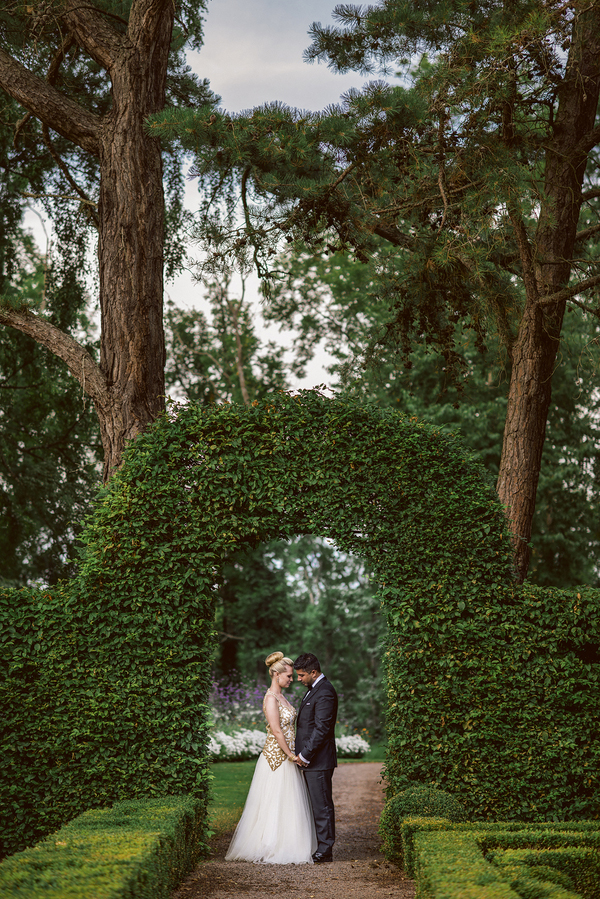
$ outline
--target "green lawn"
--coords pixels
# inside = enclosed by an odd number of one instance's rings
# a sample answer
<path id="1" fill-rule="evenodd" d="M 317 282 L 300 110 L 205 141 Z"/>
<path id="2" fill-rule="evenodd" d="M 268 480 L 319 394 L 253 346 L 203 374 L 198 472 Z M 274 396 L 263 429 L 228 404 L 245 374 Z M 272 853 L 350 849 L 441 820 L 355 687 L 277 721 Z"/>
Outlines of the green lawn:
<path id="1" fill-rule="evenodd" d="M 256 760 L 241 762 L 223 762 L 211 765 L 211 772 L 213 777 L 209 807 L 209 815 L 210 829 L 217 834 L 233 830 L 241 815 L 255 768 Z M 369 751 L 362 760 L 350 759 L 338 761 L 343 762 L 383 762 L 385 758 L 385 744 L 374 743 Z"/>
<path id="2" fill-rule="evenodd" d="M 224 762 L 211 765 L 211 771 L 213 778 L 209 808 L 209 817 L 210 829 L 217 834 L 233 830 L 242 812 L 254 771 L 256 760 L 241 762 Z"/>

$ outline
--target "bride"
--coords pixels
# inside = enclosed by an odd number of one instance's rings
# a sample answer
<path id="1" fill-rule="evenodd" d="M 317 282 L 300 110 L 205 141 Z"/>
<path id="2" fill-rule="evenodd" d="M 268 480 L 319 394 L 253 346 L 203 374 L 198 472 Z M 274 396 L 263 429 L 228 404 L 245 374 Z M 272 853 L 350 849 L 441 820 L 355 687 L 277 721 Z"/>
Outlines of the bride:
<path id="1" fill-rule="evenodd" d="M 296 711 L 283 695 L 282 690 L 293 682 L 293 662 L 279 651 L 269 655 L 265 661 L 271 677 L 271 686 L 264 696 L 263 709 L 267 723 L 267 737 L 264 748 L 258 760 L 242 816 L 238 824 L 225 858 L 232 861 L 249 861 L 272 864 L 312 864 L 312 855 L 317 846 L 312 810 L 304 776 L 296 764 L 297 758 L 294 752 Z"/>

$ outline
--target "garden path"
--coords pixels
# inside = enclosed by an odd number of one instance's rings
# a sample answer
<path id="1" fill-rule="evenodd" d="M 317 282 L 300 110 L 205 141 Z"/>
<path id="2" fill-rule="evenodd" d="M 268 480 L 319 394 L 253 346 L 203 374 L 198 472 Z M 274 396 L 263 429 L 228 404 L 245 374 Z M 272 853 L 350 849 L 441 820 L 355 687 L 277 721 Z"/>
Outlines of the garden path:
<path id="1" fill-rule="evenodd" d="M 413 882 L 406 879 L 396 867 L 386 862 L 379 850 L 378 822 L 383 806 L 383 795 L 380 775 L 381 763 L 358 763 L 341 763 L 334 775 L 333 784 L 336 813 L 336 840 L 333 863 L 313 866 L 293 866 L 257 865 L 246 862 L 224 862 L 224 856 L 232 834 L 223 835 L 212 841 L 212 857 L 198 866 L 172 895 L 170 899 L 263 899 L 268 896 L 278 896 L 284 899 L 413 899 L 415 891 Z"/>

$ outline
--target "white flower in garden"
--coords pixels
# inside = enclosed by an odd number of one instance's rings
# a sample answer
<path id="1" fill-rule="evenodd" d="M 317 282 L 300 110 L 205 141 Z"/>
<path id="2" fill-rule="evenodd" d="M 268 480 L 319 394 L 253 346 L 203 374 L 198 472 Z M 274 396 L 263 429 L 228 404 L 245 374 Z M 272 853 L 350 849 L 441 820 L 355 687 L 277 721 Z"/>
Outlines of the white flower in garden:
<path id="1" fill-rule="evenodd" d="M 210 736 L 208 743 L 208 752 L 213 755 L 219 755 L 221 750 L 221 745 L 215 740 L 213 736 Z"/>
<path id="2" fill-rule="evenodd" d="M 353 734 L 336 738 L 336 744 L 338 755 L 343 756 L 359 757 L 365 754 L 370 748 L 370 744 L 358 734 Z"/>
<path id="3" fill-rule="evenodd" d="M 217 755 L 220 760 L 246 759 L 258 756 L 262 750 L 266 737 L 265 732 L 256 730 L 239 729 L 229 734 L 222 731 L 215 731 L 209 741 L 209 750 L 213 755 Z M 212 748 L 217 745 L 218 751 Z"/>

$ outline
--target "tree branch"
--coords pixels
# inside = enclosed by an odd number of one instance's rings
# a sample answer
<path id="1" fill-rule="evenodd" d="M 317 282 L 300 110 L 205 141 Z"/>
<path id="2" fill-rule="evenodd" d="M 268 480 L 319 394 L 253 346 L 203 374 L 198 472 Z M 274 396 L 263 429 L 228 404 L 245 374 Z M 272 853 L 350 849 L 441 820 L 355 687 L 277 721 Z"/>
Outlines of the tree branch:
<path id="1" fill-rule="evenodd" d="M 65 362 L 71 373 L 79 382 L 84 390 L 98 407 L 106 409 L 110 406 L 111 400 L 105 378 L 99 367 L 87 351 L 75 340 L 48 321 L 28 311 L 19 311 L 0 306 L 0 324 L 14 328 L 31 337 L 38 343 L 43 345 Z"/>
<path id="2" fill-rule="evenodd" d="M 122 52 L 129 42 L 126 37 L 118 33 L 106 20 L 106 15 L 92 6 L 81 2 L 81 0 L 69 0 L 62 18 L 74 36 L 79 46 L 99 64 L 109 72 L 115 60 Z"/>
<path id="3" fill-rule="evenodd" d="M 89 112 L 74 101 L 64 96 L 45 80 L 32 73 L 0 48 L 0 86 L 19 103 L 49 127 L 95 156 L 99 156 L 99 142 L 98 135 L 101 121 L 99 117 Z"/>
<path id="4" fill-rule="evenodd" d="M 581 139 L 575 148 L 575 154 L 582 155 L 589 153 L 600 141 L 600 125 L 597 125 Z"/>
<path id="5" fill-rule="evenodd" d="M 82 190 L 72 176 L 67 166 L 56 150 L 51 140 L 48 127 L 42 122 L 42 132 L 45 144 L 52 157 L 59 168 L 70 185 L 79 197 L 81 202 L 86 204 L 88 217 L 97 230 L 99 229 L 99 221 L 97 211 L 97 204 L 90 200 L 86 193 Z"/>
<path id="6" fill-rule="evenodd" d="M 575 239 L 576 242 L 580 242 L 586 240 L 590 237 L 599 232 L 600 232 L 600 224 L 595 224 L 597 225 L 592 226 L 577 233 Z"/>
<path id="7" fill-rule="evenodd" d="M 402 247 L 408 249 L 414 249 L 415 241 L 412 237 L 398 230 L 395 226 L 386 224 L 374 219 L 374 222 L 368 224 L 373 233 L 383 238 L 395 246 Z"/>
<path id="8" fill-rule="evenodd" d="M 528 234 L 523 220 L 518 210 L 512 204 L 508 210 L 509 217 L 514 230 L 520 257 L 526 294 L 528 300 L 538 300 L 538 290 L 534 270 L 533 256 Z"/>
<path id="9" fill-rule="evenodd" d="M 548 305 L 559 302 L 568 300 L 580 293 L 595 286 L 600 285 L 600 275 L 596 275 L 569 287 L 567 287 L 553 294 L 539 298 L 538 303 L 541 305 Z M 588 309 L 587 311 L 593 311 Z"/>
<path id="10" fill-rule="evenodd" d="M 586 202 L 600 197 L 600 188 L 595 188 L 587 191 L 583 192 L 582 197 L 582 202 Z"/>

